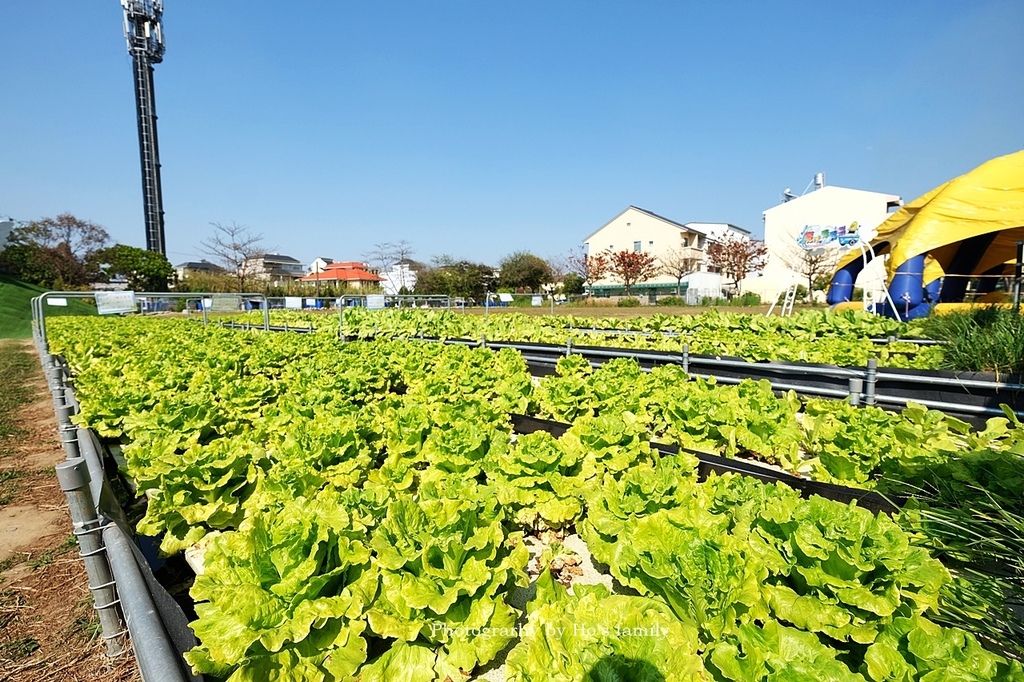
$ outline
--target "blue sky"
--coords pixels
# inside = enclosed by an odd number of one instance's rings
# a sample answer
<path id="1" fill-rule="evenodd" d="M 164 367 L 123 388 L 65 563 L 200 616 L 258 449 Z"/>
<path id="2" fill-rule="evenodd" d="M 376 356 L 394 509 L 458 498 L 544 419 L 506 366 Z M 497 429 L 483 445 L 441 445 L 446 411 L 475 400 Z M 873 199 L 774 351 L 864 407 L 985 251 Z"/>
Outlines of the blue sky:
<path id="1" fill-rule="evenodd" d="M 829 184 L 895 193 L 909 200 L 989 159 L 1024 148 L 1024 1 L 791 2 L 572 1 L 266 2 L 165 0 L 166 59 L 154 68 L 168 256 L 175 263 L 204 256 L 199 242 L 211 234 L 210 222 L 244 224 L 278 250 L 308 263 L 316 256 L 353 261 L 382 241 L 408 240 L 421 261 L 442 253 L 494 264 L 505 254 L 524 249 L 545 257 L 566 253 L 631 203 L 678 221 L 729 222 L 760 233 L 763 213 L 788 186 L 799 194 L 820 170 Z M 118 0 L 1 0 L 0 10 L 0 214 L 26 220 L 68 212 L 103 225 L 117 242 L 145 246 L 131 62 L 125 48 Z"/>

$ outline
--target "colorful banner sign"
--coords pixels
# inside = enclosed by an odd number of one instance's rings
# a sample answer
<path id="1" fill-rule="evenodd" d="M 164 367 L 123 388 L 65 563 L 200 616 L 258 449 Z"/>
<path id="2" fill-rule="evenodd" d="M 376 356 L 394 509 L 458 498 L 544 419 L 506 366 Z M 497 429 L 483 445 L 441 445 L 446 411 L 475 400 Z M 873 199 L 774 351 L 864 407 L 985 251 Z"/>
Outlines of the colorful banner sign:
<path id="1" fill-rule="evenodd" d="M 798 245 L 805 250 L 844 248 L 855 246 L 860 240 L 860 233 L 858 223 L 854 221 L 848 225 L 836 226 L 807 225 L 796 239 Z"/>

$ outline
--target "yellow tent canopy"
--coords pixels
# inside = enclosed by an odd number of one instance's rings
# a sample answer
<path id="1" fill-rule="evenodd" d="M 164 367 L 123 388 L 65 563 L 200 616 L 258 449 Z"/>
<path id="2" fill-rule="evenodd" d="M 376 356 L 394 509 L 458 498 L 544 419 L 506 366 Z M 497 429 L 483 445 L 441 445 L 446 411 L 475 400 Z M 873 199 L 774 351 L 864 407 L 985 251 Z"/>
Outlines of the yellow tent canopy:
<path id="1" fill-rule="evenodd" d="M 887 266 L 890 280 L 899 267 L 914 257 L 927 254 L 924 278 L 925 285 L 946 273 L 971 276 L 980 275 L 999 265 L 1016 259 L 1016 241 L 1024 241 L 1024 150 L 993 159 L 965 174 L 947 182 L 901 208 L 880 225 L 871 243 L 876 255 L 890 254 Z M 851 252 L 841 259 L 838 270 L 861 257 L 859 253 Z"/>

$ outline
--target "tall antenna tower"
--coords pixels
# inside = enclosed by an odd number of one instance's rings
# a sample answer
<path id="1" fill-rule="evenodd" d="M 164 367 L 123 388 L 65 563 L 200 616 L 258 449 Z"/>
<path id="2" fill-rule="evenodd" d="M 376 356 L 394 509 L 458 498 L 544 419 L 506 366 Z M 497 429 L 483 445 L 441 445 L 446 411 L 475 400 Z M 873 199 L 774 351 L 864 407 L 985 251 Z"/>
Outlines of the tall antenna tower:
<path id="1" fill-rule="evenodd" d="M 120 0 L 124 10 L 124 30 L 128 51 L 133 59 L 133 65 L 141 164 L 146 236 L 146 249 L 166 255 L 160 171 L 152 64 L 161 63 L 165 49 L 162 32 L 163 0 Z"/>

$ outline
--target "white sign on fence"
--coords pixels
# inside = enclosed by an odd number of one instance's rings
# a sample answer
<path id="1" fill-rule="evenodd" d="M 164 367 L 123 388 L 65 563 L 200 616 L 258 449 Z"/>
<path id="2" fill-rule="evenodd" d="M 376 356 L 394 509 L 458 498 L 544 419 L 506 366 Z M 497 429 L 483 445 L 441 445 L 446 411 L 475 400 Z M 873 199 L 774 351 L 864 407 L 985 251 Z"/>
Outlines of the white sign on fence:
<path id="1" fill-rule="evenodd" d="M 305 301 L 305 305 L 308 307 L 312 307 L 310 308 L 316 307 L 316 299 L 314 298 L 306 298 Z"/>
<path id="2" fill-rule="evenodd" d="M 65 307 L 68 306 L 68 298 L 45 298 L 46 301 L 49 306 Z"/>
<path id="3" fill-rule="evenodd" d="M 385 308 L 385 296 L 380 294 L 366 295 L 366 308 L 372 310 L 376 310 Z"/>
<path id="4" fill-rule="evenodd" d="M 232 295 L 223 295 L 215 294 L 211 300 L 210 310 L 217 312 L 233 312 L 238 311 L 241 307 L 241 297 Z"/>
<path id="5" fill-rule="evenodd" d="M 543 301 L 542 296 L 534 295 L 531 299 L 531 305 L 534 307 L 538 307 L 542 305 Z"/>
<path id="6" fill-rule="evenodd" d="M 102 315 L 105 314 L 113 314 L 130 313 L 135 311 L 135 295 L 133 291 L 122 291 L 120 292 L 96 292 L 95 297 L 98 313 Z"/>
<path id="7" fill-rule="evenodd" d="M 499 293 L 498 296 L 500 302 L 507 303 L 511 303 L 514 299 L 512 293 Z"/>
<path id="8" fill-rule="evenodd" d="M 293 309 L 298 310 L 302 309 L 302 297 L 284 297 L 284 305 L 286 309 Z"/>

